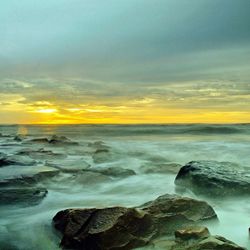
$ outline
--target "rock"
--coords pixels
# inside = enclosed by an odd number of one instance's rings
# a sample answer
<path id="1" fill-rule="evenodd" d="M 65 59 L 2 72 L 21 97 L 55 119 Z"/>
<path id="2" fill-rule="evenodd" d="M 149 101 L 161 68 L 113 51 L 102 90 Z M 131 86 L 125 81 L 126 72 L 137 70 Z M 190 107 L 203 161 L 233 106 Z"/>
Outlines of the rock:
<path id="1" fill-rule="evenodd" d="M 182 229 L 178 229 L 180 230 L 175 231 L 175 238 L 179 240 L 192 240 L 204 238 L 209 236 L 210 235 L 209 230 L 205 227 L 198 226 L 189 228 Z"/>
<path id="2" fill-rule="evenodd" d="M 93 172 L 89 171 L 82 171 L 75 174 L 76 175 L 72 175 L 69 177 L 69 181 L 71 181 L 76 184 L 79 184 L 87 186 L 94 185 L 105 182 L 111 181 L 111 178 L 107 176 L 100 173 Z"/>
<path id="3" fill-rule="evenodd" d="M 178 240 L 175 246 L 170 249 L 173 250 L 221 250 L 246 250 L 246 249 L 237 245 L 231 241 L 228 240 L 223 237 L 219 236 L 211 236 L 209 233 L 208 235 L 204 237 L 204 236 L 196 238 L 189 239 L 184 239 L 180 242 L 178 237 Z"/>
<path id="4" fill-rule="evenodd" d="M 191 190 L 195 193 L 215 197 L 223 197 L 233 195 L 249 195 L 250 191 L 250 176 L 249 172 L 237 165 L 230 163 L 226 162 L 206 161 L 192 161 L 181 168 L 175 180 L 175 184 L 178 186 L 187 188 Z"/>
<path id="5" fill-rule="evenodd" d="M 46 150 L 43 148 L 38 149 L 36 150 L 28 148 L 27 149 L 23 149 L 18 152 L 17 155 L 26 155 L 33 159 L 37 159 L 42 160 L 46 157 L 46 159 L 64 159 L 68 156 L 67 155 L 60 153 L 54 153 L 54 152 L 50 150 Z"/>
<path id="6" fill-rule="evenodd" d="M 78 145 L 78 143 L 76 142 L 71 141 L 71 140 L 64 136 L 61 136 L 53 135 L 49 141 L 50 144 L 58 145 L 59 144 L 75 145 Z"/>
<path id="7" fill-rule="evenodd" d="M 25 138 L 25 136 L 20 134 L 17 134 L 14 138 L 14 140 L 20 142 L 24 140 Z"/>
<path id="8" fill-rule="evenodd" d="M 46 178 L 45 180 L 38 182 L 49 188 L 56 190 L 67 189 L 69 193 L 71 189 L 73 187 L 83 187 L 88 189 L 91 188 L 97 188 L 98 185 L 102 185 L 104 183 L 112 181 L 112 179 L 108 176 L 98 173 L 88 171 L 80 170 L 76 172 L 67 171 L 59 172 L 60 173 L 51 178 Z"/>
<path id="9" fill-rule="evenodd" d="M 29 142 L 37 143 L 41 143 L 45 144 L 49 143 L 49 142 L 48 138 L 35 138 L 28 141 Z"/>
<path id="10" fill-rule="evenodd" d="M 186 225 L 192 225 L 198 222 L 210 219 L 217 219 L 217 216 L 214 210 L 207 202 L 179 196 L 166 194 L 157 198 L 156 200 L 143 204 L 139 208 L 152 215 L 155 219 L 159 229 L 159 234 L 166 233 L 172 233 L 181 226 Z"/>
<path id="11" fill-rule="evenodd" d="M 64 136 L 61 136 L 53 135 L 50 139 L 46 138 L 35 138 L 28 141 L 28 142 L 39 143 L 55 145 L 78 145 L 78 143 L 76 142 L 71 141 L 71 140 Z"/>
<path id="12" fill-rule="evenodd" d="M 220 236 L 211 236 L 207 228 L 199 226 L 201 227 L 195 227 L 180 229 L 175 232 L 175 239 L 171 238 L 171 237 L 166 239 L 166 237 L 158 238 L 152 241 L 146 249 L 150 249 L 150 250 L 154 249 L 177 250 L 247 250 Z"/>
<path id="13" fill-rule="evenodd" d="M 100 150 L 107 149 L 107 151 L 110 147 L 106 145 L 105 144 L 103 141 L 94 141 L 96 142 L 92 142 L 88 143 L 88 147 L 91 147 L 97 150 Z"/>
<path id="14" fill-rule="evenodd" d="M 24 175 L 19 175 L 11 178 L 7 178 L 0 180 L 0 188 L 13 187 L 32 187 L 37 184 L 50 178 L 54 177 L 59 174 L 59 171 L 55 169 L 49 168 L 48 167 L 48 171 L 46 167 L 44 168 L 39 172 L 37 172 L 33 174 L 32 173 Z"/>
<path id="15" fill-rule="evenodd" d="M 0 167 L 3 167 L 11 165 L 29 166 L 36 164 L 36 161 L 33 160 L 24 156 L 20 156 L 12 155 L 9 156 L 4 154 L 0 154 Z"/>
<path id="16" fill-rule="evenodd" d="M 111 151 L 110 153 L 109 149 L 97 149 L 94 153 L 92 157 L 95 164 L 96 163 L 101 163 L 110 161 L 112 158 Z"/>
<path id="17" fill-rule="evenodd" d="M 63 235 L 61 246 L 64 248 L 88 250 L 115 249 L 132 249 L 147 244 L 154 234 L 155 232 L 152 219 L 148 214 L 133 208 L 113 207 L 114 208 L 94 209 L 69 209 L 58 212 L 53 219 L 56 230 L 57 228 Z"/>
<path id="18" fill-rule="evenodd" d="M 151 162 L 146 164 L 142 166 L 141 167 L 143 172 L 148 174 L 149 173 L 155 173 L 168 174 L 170 173 L 177 174 L 181 167 L 181 165 L 176 163 L 161 163 L 155 164 Z"/>
<path id="19" fill-rule="evenodd" d="M 184 198 L 171 195 L 164 195 L 153 201 L 147 203 L 137 208 L 116 207 L 99 209 L 94 208 L 88 209 L 69 209 L 58 212 L 53 219 L 55 228 L 59 230 L 63 235 L 61 246 L 65 248 L 76 249 L 100 250 L 103 249 L 109 250 L 114 249 L 131 249 L 148 244 L 155 237 L 162 234 L 173 233 L 173 229 L 176 225 L 184 225 L 208 219 L 216 218 L 215 212 L 206 202 L 198 201 L 188 198 Z"/>
<path id="20" fill-rule="evenodd" d="M 6 250 L 19 250 L 21 249 L 11 243 L 11 238 L 9 242 L 6 242 L 6 240 L 0 240 L 0 243 L 1 249 Z"/>
<path id="21" fill-rule="evenodd" d="M 191 245 L 191 246 L 186 249 L 189 250 L 204 250 L 208 249 L 218 250 L 246 250 L 246 249 L 237 245 L 231 241 L 228 240 L 223 237 L 219 236 L 211 236 L 209 237 Z"/>
<path id="22" fill-rule="evenodd" d="M 136 175 L 135 171 L 131 170 L 132 169 L 127 169 L 116 167 L 109 167 L 107 168 L 89 168 L 88 171 L 97 172 L 102 174 L 105 175 L 113 177 L 126 177 L 134 175 Z"/>
<path id="23" fill-rule="evenodd" d="M 82 158 L 69 158 L 65 159 L 61 158 L 63 159 L 57 159 L 54 161 L 47 161 L 46 164 L 60 170 L 60 171 L 70 173 L 75 173 L 83 170 L 87 170 L 90 169 L 91 165 Z"/>
<path id="24" fill-rule="evenodd" d="M 12 135 L 8 135 L 0 133 L 0 138 L 7 138 L 14 137 Z"/>
<path id="25" fill-rule="evenodd" d="M 10 161 L 10 159 L 8 159 L 7 155 L 3 153 L 0 153 L 0 167 L 2 167 L 10 165 L 14 162 Z"/>
<path id="26" fill-rule="evenodd" d="M 44 188 L 1 188 L 0 191 L 0 205 L 12 205 L 10 204 L 16 205 L 20 204 L 25 205 L 35 205 L 39 203 L 47 195 L 48 191 Z"/>

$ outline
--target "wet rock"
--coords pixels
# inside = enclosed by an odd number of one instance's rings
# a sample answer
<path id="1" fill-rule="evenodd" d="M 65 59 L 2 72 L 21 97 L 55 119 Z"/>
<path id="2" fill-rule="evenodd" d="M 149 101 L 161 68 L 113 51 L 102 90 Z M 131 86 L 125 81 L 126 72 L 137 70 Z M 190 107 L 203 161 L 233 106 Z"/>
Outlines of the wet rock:
<path id="1" fill-rule="evenodd" d="M 25 138 L 25 136 L 20 134 L 19 134 L 15 136 L 14 139 L 15 141 L 20 142 L 24 140 Z"/>
<path id="2" fill-rule="evenodd" d="M 57 144 L 61 145 L 59 144 L 75 145 L 78 145 L 78 143 L 76 142 L 71 141 L 71 140 L 64 136 L 61 136 L 53 135 L 49 141 L 50 144 L 59 145 Z"/>
<path id="3" fill-rule="evenodd" d="M 147 244 L 154 234 L 155 232 L 152 219 L 148 214 L 133 208 L 113 207 L 114 208 L 94 209 L 70 209 L 58 212 L 53 219 L 55 228 L 62 232 L 63 236 L 61 244 L 64 248 L 88 250 L 117 249 L 132 249 Z"/>
<path id="4" fill-rule="evenodd" d="M 152 215 L 155 219 L 159 229 L 159 234 L 166 233 L 171 233 L 180 227 L 184 225 L 192 225 L 201 221 L 212 219 L 217 219 L 217 216 L 214 210 L 207 202 L 179 196 L 166 194 L 157 198 L 156 200 L 146 203 L 139 207 L 141 209 Z"/>
<path id="5" fill-rule="evenodd" d="M 198 201 L 188 198 L 184 198 L 171 195 L 164 195 L 153 201 L 147 203 L 137 208 L 132 208 L 118 207 L 98 209 L 94 208 L 90 209 L 69 209 L 59 212 L 53 219 L 55 226 L 63 235 L 61 246 L 65 248 L 76 249 L 100 250 L 105 249 L 109 250 L 114 249 L 131 249 L 148 244 L 152 239 L 161 234 L 173 233 L 175 228 L 172 224 L 183 225 L 209 219 L 217 218 L 215 212 L 206 202 Z"/>
<path id="6" fill-rule="evenodd" d="M 180 229 L 175 232 L 175 240 L 171 237 L 166 239 L 166 237 L 158 238 L 152 241 L 150 245 L 144 249 L 150 249 L 150 250 L 154 249 L 177 250 L 247 250 L 241 247 L 230 241 L 220 236 L 212 236 L 206 227 L 192 227 L 188 228 Z"/>
<path id="7" fill-rule="evenodd" d="M 58 146 L 65 145 L 78 145 L 78 143 L 76 142 L 71 141 L 71 140 L 64 136 L 60 136 L 54 135 L 49 139 L 45 137 L 46 138 L 35 138 L 28 141 L 28 142 L 39 143 L 53 145 L 60 145 Z"/>
<path id="8" fill-rule="evenodd" d="M 26 155 L 33 159 L 37 159 L 42 160 L 46 158 L 47 159 L 64 159 L 68 156 L 67 155 L 60 153 L 56 153 L 50 150 L 46 150 L 43 148 L 42 148 L 35 150 L 28 148 L 27 149 L 23 149 L 18 152 L 17 155 Z"/>
<path id="9" fill-rule="evenodd" d="M 9 135 L 0 133 L 0 139 L 1 137 L 4 138 L 9 138 L 13 136 L 11 135 Z"/>
<path id="10" fill-rule="evenodd" d="M 181 168 L 175 180 L 175 183 L 177 186 L 187 188 L 191 190 L 195 193 L 204 195 L 208 196 L 219 197 L 221 198 L 226 196 L 237 195 L 249 195 L 250 191 L 250 177 L 249 172 L 237 165 L 230 163 L 226 162 L 206 161 L 194 161 L 187 164 Z"/>
<path id="11" fill-rule="evenodd" d="M 111 180 L 111 178 L 107 176 L 100 173 L 93 172 L 89 171 L 82 171 L 80 172 L 79 172 L 74 175 L 70 176 L 69 181 L 71 181 L 76 184 L 79 184 L 87 186 L 91 185 L 95 185 L 99 183 L 107 182 Z"/>
<path id="12" fill-rule="evenodd" d="M 171 248 L 171 250 L 211 250 L 243 250 L 245 249 L 228 240 L 220 236 L 211 236 L 207 228 L 205 227 L 201 227 L 199 228 L 192 228 L 179 230 L 175 232 L 176 241 L 176 245 Z"/>
<path id="13" fill-rule="evenodd" d="M 29 158 L 22 156 L 11 155 L 9 156 L 1 153 L 0 156 L 0 167 L 3 167 L 11 165 L 29 166 L 36 164 L 36 161 L 33 160 Z"/>
<path id="14" fill-rule="evenodd" d="M 47 138 L 36 138 L 29 140 L 29 142 L 40 143 L 45 144 L 49 143 L 49 139 Z"/>
<path id="15" fill-rule="evenodd" d="M 115 177 L 126 177 L 134 175 L 136 175 L 135 171 L 131 170 L 132 169 L 127 169 L 116 167 L 109 167 L 105 168 L 91 168 L 87 170 L 89 171 L 96 172 L 100 173 L 104 175 Z"/>
<path id="16" fill-rule="evenodd" d="M 76 173 L 83 170 L 87 170 L 90 169 L 91 165 L 82 158 L 73 158 L 69 159 L 62 159 L 54 161 L 46 161 L 47 165 L 51 166 L 63 172 L 74 173 Z"/>
<path id="17" fill-rule="evenodd" d="M 19 250 L 21 249 L 11 243 L 11 238 L 9 242 L 6 242 L 6 240 L 0 240 L 0 243 L 1 249 L 6 250 Z"/>
<path id="18" fill-rule="evenodd" d="M 145 173 L 155 173 L 168 174 L 170 173 L 177 174 L 181 167 L 181 165 L 176 163 L 163 163 L 155 164 L 151 162 L 148 163 L 143 165 L 141 168 L 144 174 Z"/>
<path id="19" fill-rule="evenodd" d="M 0 205 L 12 205 L 10 204 L 17 205 L 21 204 L 24 205 L 35 205 L 41 202 L 46 196 L 48 192 L 45 188 L 1 188 L 0 191 Z"/>
<path id="20" fill-rule="evenodd" d="M 209 230 L 205 227 L 198 226 L 196 227 L 187 228 L 183 229 L 180 229 L 176 231 L 175 232 L 175 238 L 179 240 L 185 241 L 186 240 L 192 240 L 204 238 L 209 236 L 210 235 Z"/>
<path id="21" fill-rule="evenodd" d="M 66 171 L 60 172 L 52 178 L 48 178 L 41 182 L 44 186 L 55 190 L 68 190 L 68 192 L 71 192 L 71 188 L 74 187 L 83 188 L 87 188 L 87 189 L 95 187 L 95 189 L 98 185 L 102 185 L 104 183 L 112 181 L 112 179 L 108 176 L 98 173 L 87 171 L 80 170 L 76 172 Z"/>
<path id="22" fill-rule="evenodd" d="M 96 150 L 101 150 L 106 149 L 107 151 L 110 147 L 106 145 L 103 141 L 94 141 L 96 142 L 92 142 L 88 143 L 88 147 L 91 147 L 95 149 Z"/>
<path id="23" fill-rule="evenodd" d="M 92 157 L 93 157 L 94 164 L 95 163 L 101 163 L 108 162 L 112 160 L 112 155 L 109 149 L 97 149 L 94 153 Z"/>
<path id="24" fill-rule="evenodd" d="M 48 168 L 48 170 L 45 169 L 47 168 L 43 168 L 39 171 L 41 172 L 32 173 L 28 173 L 25 175 L 18 175 L 11 178 L 7 178 L 0 180 L 0 188 L 13 187 L 33 187 L 41 182 L 51 178 L 54 177 L 60 173 L 58 170 Z"/>
<path id="25" fill-rule="evenodd" d="M 246 249 L 235 244 L 234 242 L 230 241 L 223 237 L 219 236 L 211 236 L 207 238 L 202 240 L 202 241 L 195 243 L 197 244 L 193 244 L 188 248 L 186 249 L 190 250 L 202 250 L 206 249 L 221 250 L 246 250 Z"/>
<path id="26" fill-rule="evenodd" d="M 6 154 L 2 153 L 0 153 L 0 167 L 2 167 L 7 166 L 12 164 L 13 162 L 9 160 Z"/>

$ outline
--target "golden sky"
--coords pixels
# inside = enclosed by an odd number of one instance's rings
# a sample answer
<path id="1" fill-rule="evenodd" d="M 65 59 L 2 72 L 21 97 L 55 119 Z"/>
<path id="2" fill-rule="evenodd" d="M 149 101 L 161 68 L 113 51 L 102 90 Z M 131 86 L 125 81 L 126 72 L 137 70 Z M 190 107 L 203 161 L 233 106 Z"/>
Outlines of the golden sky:
<path id="1" fill-rule="evenodd" d="M 250 113 L 248 109 L 248 103 L 250 95 L 245 93 L 245 84 L 241 84 L 242 90 L 239 91 L 240 85 L 235 89 L 233 83 L 225 82 L 222 84 L 212 82 L 206 84 L 207 88 L 204 88 L 204 83 L 194 82 L 189 83 L 167 84 L 145 86 L 138 87 L 133 87 L 134 93 L 127 93 L 125 85 L 124 91 L 120 92 L 123 89 L 121 84 L 111 84 L 112 92 L 103 82 L 95 85 L 99 92 L 94 95 L 89 95 L 90 90 L 85 93 L 79 86 L 85 84 L 78 79 L 76 86 L 74 80 L 67 79 L 68 83 L 60 84 L 60 80 L 44 79 L 44 84 L 39 86 L 34 83 L 21 82 L 19 81 L 6 88 L 6 93 L 0 93 L 1 103 L 0 117 L 2 123 L 38 124 L 69 124 L 76 123 L 80 124 L 85 123 L 121 123 L 125 124 L 152 123 L 244 123 L 249 122 Z M 49 88 L 50 81 L 57 82 L 56 88 Z M 111 91 L 111 95 L 106 95 L 106 90 Z M 118 89 L 114 86 L 120 85 Z M 12 79 L 12 83 L 16 82 Z"/>
<path id="2" fill-rule="evenodd" d="M 60 124 L 85 123 L 250 123 L 250 17 L 249 13 L 250 1 L 222 0 L 218 1 L 204 0 L 156 0 L 109 0 L 105 1 L 89 0 L 80 1 L 54 0 L 47 1 L 14 0 L 1 2 L 0 19 L 0 124 Z"/>

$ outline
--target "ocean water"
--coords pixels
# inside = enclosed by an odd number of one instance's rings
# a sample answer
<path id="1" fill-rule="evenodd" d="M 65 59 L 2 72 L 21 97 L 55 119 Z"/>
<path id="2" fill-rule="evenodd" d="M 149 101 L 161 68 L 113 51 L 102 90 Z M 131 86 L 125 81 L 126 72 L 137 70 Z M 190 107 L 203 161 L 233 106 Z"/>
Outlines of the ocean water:
<path id="1" fill-rule="evenodd" d="M 167 169 L 161 173 L 153 170 L 168 164 L 177 164 L 182 165 L 194 160 L 212 160 L 236 163 L 250 170 L 250 125 L 246 124 L 230 125 L 198 125 L 59 125 L 41 125 L 37 126 L 25 125 L 0 126 L 0 152 L 10 156 L 14 156 L 18 164 L 0 167 L 0 181 L 34 175 L 41 172 L 65 169 L 70 170 L 62 172 L 59 176 L 46 178 L 40 184 L 48 189 L 48 194 L 39 204 L 31 206 L 15 204 L 0 204 L 0 249 L 41 250 L 54 250 L 58 249 L 60 238 L 51 225 L 53 216 L 59 211 L 66 208 L 89 207 L 126 206 L 135 206 L 154 199 L 163 194 L 176 192 L 174 181 L 178 168 Z M 215 200 L 197 196 L 188 191 L 185 195 L 199 199 L 207 200 L 214 208 L 219 218 L 219 223 L 206 223 L 211 233 L 223 236 L 249 249 L 250 245 L 248 230 L 250 226 L 250 198 L 242 197 Z M 120 178 L 111 178 L 98 175 L 80 176 L 74 171 L 86 167 L 102 169 L 110 167 L 131 169 L 135 171 L 136 175 Z M 38 138 L 50 138 L 54 135 L 64 136 L 77 143 L 77 145 L 68 143 L 50 144 L 43 141 L 31 141 Z M 104 149 L 105 154 L 97 155 L 93 153 L 99 148 Z M 13 139 L 17 134 L 21 135 L 21 141 Z"/>

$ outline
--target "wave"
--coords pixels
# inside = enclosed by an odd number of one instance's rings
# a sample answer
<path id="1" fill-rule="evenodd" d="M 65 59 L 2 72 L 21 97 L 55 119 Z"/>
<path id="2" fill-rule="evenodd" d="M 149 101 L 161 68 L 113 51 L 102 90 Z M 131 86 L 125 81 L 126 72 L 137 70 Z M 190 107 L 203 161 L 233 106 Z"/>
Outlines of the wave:
<path id="1" fill-rule="evenodd" d="M 226 134 L 230 135 L 235 134 L 243 134 L 250 135 L 250 124 L 231 124 L 227 125 L 199 124 L 173 125 L 152 125 L 146 124 L 148 125 L 69 125 L 49 126 L 51 125 L 37 126 L 33 125 L 31 126 L 27 126 L 28 135 L 34 136 L 36 137 L 40 135 L 46 135 L 50 136 L 54 134 L 61 136 L 72 136 L 77 138 L 79 135 L 87 137 L 92 136 L 118 137 L 129 136 L 145 136 L 154 135 L 158 136 L 163 135 L 201 135 Z M 6 134 L 6 130 L 15 134 L 18 129 L 16 126 L 16 132 L 13 127 L 9 127 L 1 130 L 0 126 L 0 134 Z"/>
<path id="2" fill-rule="evenodd" d="M 245 129 L 241 128 L 233 127 L 233 125 L 231 126 L 207 126 L 203 127 L 203 126 L 195 128 L 195 129 L 192 128 L 185 131 L 184 131 L 185 133 L 198 134 L 233 134 L 242 133 L 246 132 Z"/>

